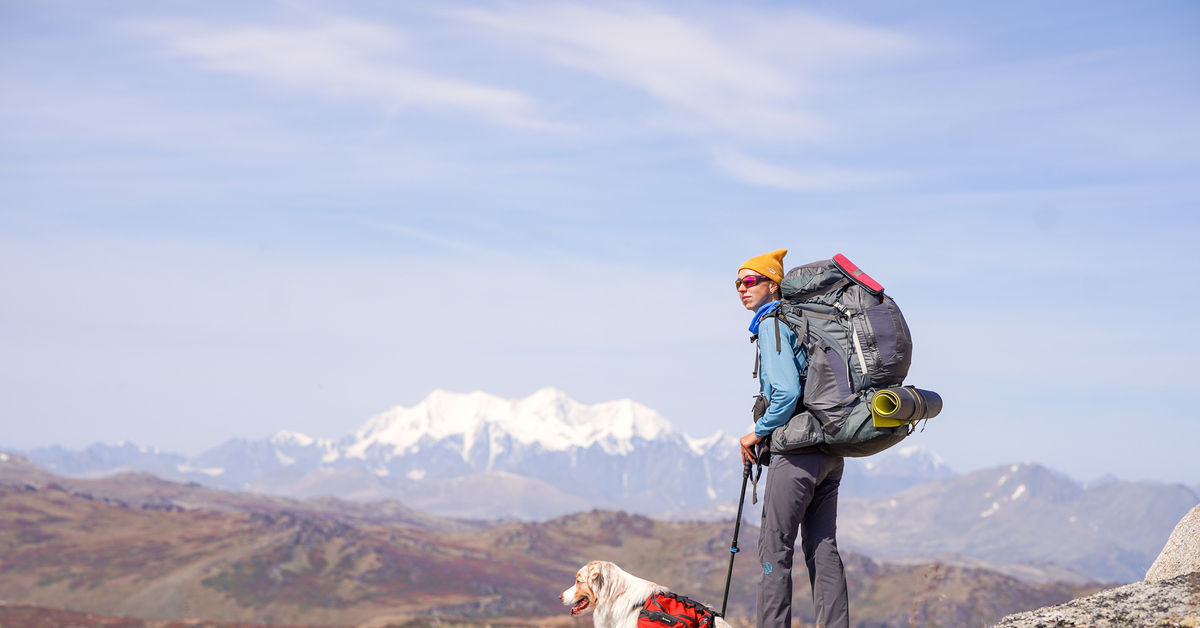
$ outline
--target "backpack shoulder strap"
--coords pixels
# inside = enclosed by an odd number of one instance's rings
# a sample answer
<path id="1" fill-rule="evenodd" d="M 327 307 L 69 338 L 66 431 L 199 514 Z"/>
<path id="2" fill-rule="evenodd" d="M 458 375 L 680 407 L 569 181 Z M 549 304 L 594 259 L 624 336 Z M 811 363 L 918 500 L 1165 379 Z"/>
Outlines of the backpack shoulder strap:
<path id="1" fill-rule="evenodd" d="M 780 324 L 779 320 L 781 315 L 780 308 L 778 307 L 772 311 L 765 315 L 764 318 L 769 317 L 774 319 L 774 325 L 776 352 L 781 352 Z M 758 336 L 756 335 L 751 338 L 752 342 L 757 342 Z M 756 354 L 756 362 L 755 373 L 757 373 L 758 362 L 757 353 Z"/>
<path id="2" fill-rule="evenodd" d="M 779 315 L 777 314 L 774 318 L 774 326 L 776 345 L 776 352 L 779 353 L 781 352 L 781 337 L 779 325 Z"/>
<path id="3" fill-rule="evenodd" d="M 784 318 L 783 322 L 796 335 L 798 343 L 803 344 L 806 340 L 809 334 L 810 317 L 834 319 L 833 318 L 809 311 L 803 308 L 792 305 L 788 305 L 780 308 L 780 316 Z"/>
<path id="4" fill-rule="evenodd" d="M 754 364 L 752 372 L 752 378 L 757 379 L 760 365 L 760 354 L 757 341 L 759 336 L 756 334 L 751 336 L 750 340 L 755 346 L 755 355 Z"/>

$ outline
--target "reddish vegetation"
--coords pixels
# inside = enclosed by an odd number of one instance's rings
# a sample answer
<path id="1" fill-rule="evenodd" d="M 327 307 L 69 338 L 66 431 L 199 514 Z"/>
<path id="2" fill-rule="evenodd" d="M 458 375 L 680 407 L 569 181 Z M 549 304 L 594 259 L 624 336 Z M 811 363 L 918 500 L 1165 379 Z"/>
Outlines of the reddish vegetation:
<path id="1" fill-rule="evenodd" d="M 21 606 L 4 606 L 0 626 L 87 625 L 134 627 L 268 623 L 389 626 L 573 625 L 566 608 L 556 599 L 580 566 L 592 559 L 612 560 L 631 572 L 698 599 L 719 605 L 733 524 L 666 523 L 618 512 L 580 513 L 540 524 L 516 523 L 490 527 L 418 515 L 391 504 L 376 518 L 368 506 L 345 504 L 346 517 L 339 517 L 338 502 L 301 503 L 246 495 L 235 495 L 154 480 L 119 479 L 0 485 L 0 599 L 98 613 L 102 618 Z M 871 620 L 875 626 L 908 626 L 911 619 L 937 618 L 944 625 L 980 625 L 1008 613 L 1064 601 L 1081 592 L 1062 585 L 1029 585 L 986 571 L 942 568 L 931 577 L 923 567 L 889 567 L 847 553 L 856 620 Z M 737 626 L 750 616 L 757 569 L 752 553 L 738 560 L 729 613 Z M 208 623 L 164 623 L 118 616 L 176 620 L 199 617 Z M 754 548 L 756 530 L 743 527 L 742 547 Z M 800 589 L 797 612 L 805 612 L 807 591 Z"/>
<path id="2" fill-rule="evenodd" d="M 20 604 L 16 605 L 8 605 L 0 604 L 0 626 L 7 628 L 263 628 L 264 624 L 244 624 L 195 620 L 154 620 L 126 617 L 116 617 Z M 298 628 L 293 626 L 272 625 L 272 628 Z"/>

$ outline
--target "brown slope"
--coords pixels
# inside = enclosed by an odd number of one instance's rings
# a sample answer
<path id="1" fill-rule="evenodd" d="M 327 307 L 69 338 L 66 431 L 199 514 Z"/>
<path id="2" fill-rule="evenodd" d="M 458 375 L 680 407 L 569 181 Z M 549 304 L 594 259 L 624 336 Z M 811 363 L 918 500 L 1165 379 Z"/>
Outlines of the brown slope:
<path id="1" fill-rule="evenodd" d="M 0 453 L 0 484 L 41 487 L 58 487 L 70 492 L 137 506 L 148 504 L 162 508 L 177 507 L 225 512 L 297 513 L 316 518 L 334 519 L 350 523 L 376 525 L 407 525 L 440 530 L 456 529 L 475 530 L 494 525 L 489 522 L 475 522 L 435 516 L 414 510 L 394 501 L 381 501 L 368 504 L 325 498 L 299 500 L 253 493 L 224 491 L 191 483 L 171 482 L 146 473 L 127 473 L 97 478 L 68 478 L 45 471 L 24 457 L 14 454 Z"/>
<path id="2" fill-rule="evenodd" d="M 487 527 L 362 523 L 376 520 L 367 504 L 354 514 L 354 525 L 338 520 L 338 506 L 290 513 L 273 500 L 259 502 L 245 496 L 205 497 L 223 508 L 238 504 L 224 512 L 183 508 L 155 498 L 135 506 L 45 482 L 43 489 L 34 485 L 0 488 L 0 598 L 109 614 L 169 619 L 192 617 L 231 622 L 402 625 L 420 616 L 464 618 L 459 624 L 548 621 L 568 619 L 554 596 L 571 582 L 574 570 L 590 559 L 613 560 L 628 571 L 719 606 L 733 524 L 660 522 L 619 512 L 586 512 L 539 524 L 517 523 Z M 914 615 L 930 625 L 977 625 L 1008 613 L 1066 601 L 1081 591 L 1059 584 L 1031 585 L 982 569 L 884 565 L 846 552 L 855 624 L 862 626 L 907 626 Z M 754 553 L 757 529 L 746 526 L 740 544 L 746 551 L 737 562 L 729 616 L 742 624 L 750 617 L 757 569 Z M 88 485 L 142 499 L 150 495 L 136 477 L 127 476 L 118 483 Z M 797 616 L 812 621 L 803 567 L 797 569 Z M 243 512 L 256 504 L 266 504 L 263 512 Z"/>
<path id="3" fill-rule="evenodd" d="M 667 586 L 676 591 L 719 608 L 727 569 L 733 523 L 687 522 L 664 522 L 617 511 L 595 511 L 566 516 L 543 523 L 510 524 L 470 536 L 473 543 L 516 551 L 567 567 L 573 572 L 589 560 L 607 560 L 616 563 L 629 572 Z M 752 606 L 754 581 L 757 576 L 757 560 L 752 556 L 758 530 L 744 525 L 739 546 L 750 549 L 736 561 L 730 600 L 730 615 L 747 615 Z M 557 583 L 559 592 L 570 585 L 572 578 Z"/>
<path id="4" fill-rule="evenodd" d="M 476 536 L 479 542 L 506 545 L 549 557 L 575 557 L 577 565 L 592 559 L 611 560 L 631 572 L 719 608 L 728 562 L 732 523 L 667 523 L 619 512 L 594 512 L 567 516 L 545 523 L 497 528 Z M 864 556 L 843 551 L 851 600 L 852 617 L 856 626 L 876 628 L 907 628 L 914 619 L 919 626 L 983 626 L 1018 610 L 1062 603 L 1102 588 L 1097 582 L 1078 585 L 1056 582 L 1032 584 L 988 570 L 937 565 L 891 565 Z M 746 551 L 736 561 L 729 608 L 729 618 L 753 624 L 754 594 L 759 567 L 755 553 L 758 529 L 743 525 L 739 546 Z M 802 558 L 798 556 L 799 563 L 794 572 L 795 591 L 794 616 L 801 621 L 814 622 L 810 592 Z"/>
<path id="5" fill-rule="evenodd" d="M 551 568 L 514 553 L 498 561 L 470 546 L 444 540 L 415 527 L 352 526 L 342 523 L 287 514 L 275 515 L 135 508 L 85 498 L 61 490 L 0 488 L 0 598 L 102 613 L 157 618 L 201 617 L 220 621 L 337 624 L 359 623 L 383 614 L 427 612 L 434 608 L 476 605 L 480 611 L 495 614 L 540 614 L 549 612 L 555 601 L 552 592 L 573 570 Z"/>
<path id="6" fill-rule="evenodd" d="M 883 564 L 852 554 L 848 563 L 852 618 L 857 626 L 875 628 L 907 628 L 911 626 L 952 627 L 990 625 L 1017 609 L 1029 609 L 1052 604 L 1061 604 L 1079 596 L 1088 595 L 1102 588 L 1100 584 L 1077 585 L 1059 582 L 1031 584 L 987 570 L 952 567 L 935 564 L 924 566 L 899 566 Z"/>
<path id="7" fill-rule="evenodd" d="M 50 607 L 22 604 L 12 604 L 0 601 L 0 626 L 7 628 L 268 628 L 299 628 L 303 625 L 231 623 L 200 619 L 172 620 L 158 620 L 121 616 L 108 616 Z M 531 628 L 563 628 L 589 625 L 587 619 L 560 616 L 528 618 L 494 618 L 473 620 L 439 617 L 406 618 L 397 623 L 385 617 L 359 625 L 354 628 L 452 628 L 513 628 L 527 626 Z"/>
<path id="8" fill-rule="evenodd" d="M 139 618 L 100 615 L 63 609 L 23 604 L 11 604 L 0 602 L 0 626 L 7 628 L 265 628 L 265 624 L 253 624 L 218 622 L 206 620 L 150 620 Z M 293 626 L 275 624 L 271 628 L 298 628 Z"/>

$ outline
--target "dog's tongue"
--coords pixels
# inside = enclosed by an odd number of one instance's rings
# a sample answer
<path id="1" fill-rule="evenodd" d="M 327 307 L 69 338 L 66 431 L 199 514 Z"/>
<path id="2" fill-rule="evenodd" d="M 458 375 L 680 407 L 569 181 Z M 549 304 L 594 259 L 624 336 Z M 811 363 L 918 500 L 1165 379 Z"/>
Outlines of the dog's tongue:
<path id="1" fill-rule="evenodd" d="M 571 609 L 571 614 L 573 615 L 577 614 L 585 608 L 588 604 L 588 599 L 584 598 Z"/>

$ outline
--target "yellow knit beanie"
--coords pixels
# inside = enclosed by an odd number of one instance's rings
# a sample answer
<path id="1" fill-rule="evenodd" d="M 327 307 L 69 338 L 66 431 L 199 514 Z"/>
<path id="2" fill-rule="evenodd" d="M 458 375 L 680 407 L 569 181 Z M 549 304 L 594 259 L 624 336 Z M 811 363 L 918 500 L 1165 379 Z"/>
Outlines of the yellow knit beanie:
<path id="1" fill-rule="evenodd" d="M 751 270 L 776 282 L 781 282 L 784 276 L 783 259 L 787 253 L 787 249 L 780 249 L 773 252 L 755 257 L 748 260 L 739 267 L 739 270 L 743 268 Z"/>

